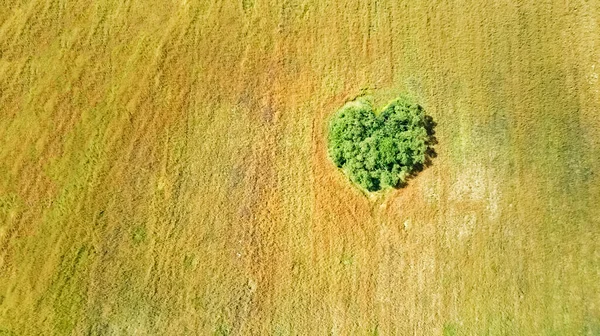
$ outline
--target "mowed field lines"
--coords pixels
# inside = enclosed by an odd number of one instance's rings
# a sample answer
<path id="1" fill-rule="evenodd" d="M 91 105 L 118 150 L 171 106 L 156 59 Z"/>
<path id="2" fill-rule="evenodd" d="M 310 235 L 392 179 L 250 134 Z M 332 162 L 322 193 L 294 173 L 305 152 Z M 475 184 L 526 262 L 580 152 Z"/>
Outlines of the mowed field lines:
<path id="1" fill-rule="evenodd" d="M 600 335 L 600 1 L 349 1 L 286 0 L 198 1 L 134 1 L 0 0 L 0 335 Z M 364 196 L 326 157 L 326 128 L 329 115 L 361 92 L 369 92 L 381 106 L 403 92 L 416 99 L 436 121 L 437 158 L 406 187 L 371 197 Z"/>

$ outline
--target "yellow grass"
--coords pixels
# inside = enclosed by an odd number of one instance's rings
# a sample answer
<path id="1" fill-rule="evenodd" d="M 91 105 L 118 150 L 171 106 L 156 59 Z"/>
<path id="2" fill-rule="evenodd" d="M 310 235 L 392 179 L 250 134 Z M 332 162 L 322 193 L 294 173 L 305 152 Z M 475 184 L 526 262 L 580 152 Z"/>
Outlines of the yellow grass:
<path id="1" fill-rule="evenodd" d="M 319 1 L 315 0 L 171 1 L 126 1 L 0 0 L 0 335 L 518 335 L 596 335 L 600 333 L 600 82 L 600 3 L 593 1 Z M 416 98 L 437 123 L 438 158 L 405 188 L 372 199 L 362 195 L 326 157 L 326 122 L 329 115 L 363 89 L 385 102 L 403 91 Z"/>

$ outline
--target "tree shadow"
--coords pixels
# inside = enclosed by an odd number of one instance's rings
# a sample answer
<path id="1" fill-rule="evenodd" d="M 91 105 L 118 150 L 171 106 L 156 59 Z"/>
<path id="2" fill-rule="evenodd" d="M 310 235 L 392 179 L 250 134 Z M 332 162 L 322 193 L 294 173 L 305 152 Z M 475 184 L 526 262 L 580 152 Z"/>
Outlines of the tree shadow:
<path id="1" fill-rule="evenodd" d="M 425 169 L 433 165 L 433 159 L 437 157 L 437 153 L 434 146 L 438 144 L 438 141 L 435 135 L 436 133 L 435 128 L 437 124 L 430 115 L 424 115 L 424 126 L 426 130 L 427 134 L 427 139 L 425 143 L 427 147 L 425 154 L 425 159 L 424 163 L 420 163 L 415 165 L 405 180 L 400 182 L 396 187 L 396 189 L 400 189 L 406 187 L 409 181 L 416 177 L 417 175 Z M 421 112 L 424 109 L 419 105 L 418 107 Z"/>

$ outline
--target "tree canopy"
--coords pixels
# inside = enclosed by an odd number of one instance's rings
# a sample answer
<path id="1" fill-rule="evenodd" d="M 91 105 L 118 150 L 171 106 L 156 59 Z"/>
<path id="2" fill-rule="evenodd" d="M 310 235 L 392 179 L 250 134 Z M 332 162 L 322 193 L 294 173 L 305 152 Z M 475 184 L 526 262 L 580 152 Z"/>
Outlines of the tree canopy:
<path id="1" fill-rule="evenodd" d="M 374 112 L 372 102 L 367 98 L 363 97 L 347 103 L 333 115 L 330 121 L 328 137 L 328 153 L 336 166 L 344 170 L 351 180 L 366 190 L 371 192 L 390 187 L 395 187 L 404 182 L 415 171 L 421 168 L 426 162 L 433 136 L 423 109 L 418 105 L 403 97 L 396 99 L 390 103 L 377 115 Z"/>

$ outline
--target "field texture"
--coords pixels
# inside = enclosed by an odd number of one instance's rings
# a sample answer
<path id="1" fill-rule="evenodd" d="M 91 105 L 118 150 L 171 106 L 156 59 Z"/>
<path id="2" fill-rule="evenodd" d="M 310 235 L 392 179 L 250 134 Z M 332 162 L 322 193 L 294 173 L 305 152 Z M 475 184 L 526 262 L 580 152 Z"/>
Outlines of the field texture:
<path id="1" fill-rule="evenodd" d="M 0 0 L 0 335 L 600 335 L 600 2 L 591 0 L 437 1 L 384 0 L 368 1 L 271 0 L 263 1 Z M 327 158 L 326 123 L 333 112 L 361 92 L 373 94 L 381 106 L 404 91 L 417 100 L 436 121 L 437 158 L 406 187 L 367 198 Z"/>

